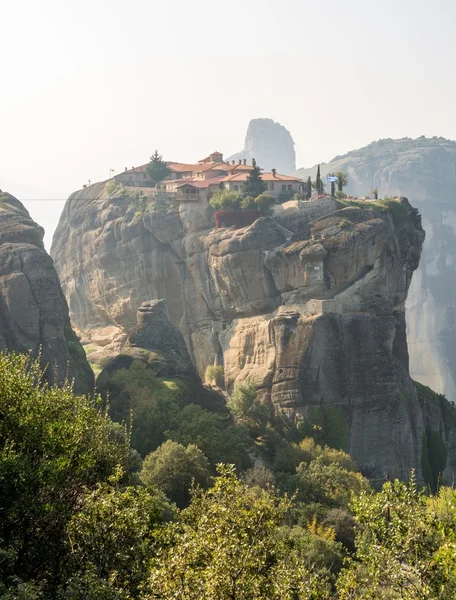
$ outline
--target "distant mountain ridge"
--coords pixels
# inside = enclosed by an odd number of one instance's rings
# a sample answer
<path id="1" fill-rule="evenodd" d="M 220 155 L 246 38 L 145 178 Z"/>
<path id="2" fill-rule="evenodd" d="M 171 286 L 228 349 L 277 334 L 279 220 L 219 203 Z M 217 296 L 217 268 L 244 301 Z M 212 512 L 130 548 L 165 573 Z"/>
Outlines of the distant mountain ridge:
<path id="1" fill-rule="evenodd" d="M 426 236 L 419 268 L 413 278 L 407 302 L 407 321 L 411 376 L 456 402 L 456 142 L 442 137 L 427 138 L 422 136 L 416 139 L 385 139 L 374 142 L 367 146 L 336 157 L 328 163 L 320 165 L 323 180 L 328 173 L 342 171 L 348 173 L 349 181 L 346 191 L 351 194 L 361 196 L 369 195 L 374 187 L 378 188 L 380 197 L 406 195 L 422 214 Z M 299 169 L 296 173 L 300 178 L 315 177 L 317 166 L 307 169 Z"/>
<path id="2" fill-rule="evenodd" d="M 289 174 L 296 170 L 296 156 L 293 138 L 290 133 L 283 125 L 268 118 L 258 118 L 250 121 L 245 140 L 244 149 L 239 152 L 232 155 L 226 160 L 235 161 L 246 159 L 250 163 L 253 158 L 255 158 L 259 166 L 266 171 L 271 171 L 274 167 L 278 173 Z"/>

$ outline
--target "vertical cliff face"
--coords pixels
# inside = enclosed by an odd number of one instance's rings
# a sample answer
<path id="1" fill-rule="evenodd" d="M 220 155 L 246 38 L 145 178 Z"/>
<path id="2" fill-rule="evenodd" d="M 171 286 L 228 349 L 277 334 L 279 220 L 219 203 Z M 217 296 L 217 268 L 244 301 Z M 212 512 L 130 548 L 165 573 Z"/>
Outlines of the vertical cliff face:
<path id="1" fill-rule="evenodd" d="M 247 159 L 248 163 L 251 163 L 252 158 L 255 158 L 259 166 L 268 172 L 275 167 L 279 173 L 288 174 L 296 170 L 296 157 L 293 138 L 288 130 L 283 126 L 271 119 L 254 119 L 250 121 L 247 132 L 243 150 L 229 157 L 228 160 L 232 160 Z"/>
<path id="2" fill-rule="evenodd" d="M 75 382 L 75 390 L 88 393 L 93 387 L 93 376 L 83 349 L 71 328 L 66 301 L 50 256 L 45 252 L 42 241 L 44 230 L 34 222 L 20 202 L 10 195 L 0 191 L 0 351 L 30 352 L 34 356 L 40 355 L 42 364 L 46 371 L 46 377 L 52 383 L 60 383 L 67 377 Z"/>
<path id="3" fill-rule="evenodd" d="M 419 216 L 406 200 L 341 206 L 328 197 L 314 202 L 293 201 L 276 207 L 273 218 L 261 218 L 245 229 L 215 229 L 210 207 L 203 203 L 168 204 L 151 200 L 146 207 L 137 203 L 137 190 L 119 190 L 109 197 L 101 183 L 73 195 L 68 202 L 55 235 L 52 252 L 70 308 L 71 319 L 101 353 L 115 355 L 130 344 L 127 336 L 136 328 L 136 312 L 144 301 L 165 298 L 169 320 L 181 330 L 193 361 L 201 375 L 213 362 L 223 363 L 228 390 L 247 379 L 255 383 L 263 400 L 290 422 L 327 423 L 335 444 L 346 448 L 370 477 L 406 476 L 413 467 L 426 480 L 422 464 L 428 450 L 427 440 L 436 436 L 447 449 L 446 472 L 456 470 L 456 420 L 446 419 L 447 403 L 428 392 L 419 394 L 409 375 L 404 307 L 413 272 L 418 266 L 424 234 Z"/>
<path id="4" fill-rule="evenodd" d="M 377 186 L 380 196 L 407 195 L 423 216 L 423 226 L 426 232 L 426 239 L 419 268 L 413 279 L 407 302 L 407 323 L 410 358 L 410 370 L 413 377 L 456 402 L 456 142 L 438 138 L 429 139 L 422 137 L 417 139 L 383 140 L 336 158 L 328 164 L 322 165 L 322 175 L 339 170 L 348 173 L 349 181 L 348 192 L 361 196 L 367 195 Z M 314 175 L 315 169 L 297 171 L 302 176 Z"/>

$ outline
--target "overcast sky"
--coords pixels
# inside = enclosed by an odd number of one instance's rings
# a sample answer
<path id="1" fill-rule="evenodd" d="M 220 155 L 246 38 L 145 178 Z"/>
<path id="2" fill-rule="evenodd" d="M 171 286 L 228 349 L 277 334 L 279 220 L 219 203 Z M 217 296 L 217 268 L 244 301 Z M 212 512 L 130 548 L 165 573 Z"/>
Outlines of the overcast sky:
<path id="1" fill-rule="evenodd" d="M 249 119 L 268 116 L 289 128 L 295 140 L 299 166 L 308 166 L 385 137 L 441 136 L 456 139 L 454 108 L 456 104 L 455 57 L 456 2 L 452 0 L 258 0 L 128 0 L 17 0 L 1 4 L 0 186 L 21 197 L 65 197 L 88 181 L 108 179 L 110 166 L 117 171 L 146 162 L 156 147 L 169 160 L 194 161 L 217 149 L 227 155 L 241 149 Z M 51 234 L 64 202 L 26 203 L 34 218 Z"/>

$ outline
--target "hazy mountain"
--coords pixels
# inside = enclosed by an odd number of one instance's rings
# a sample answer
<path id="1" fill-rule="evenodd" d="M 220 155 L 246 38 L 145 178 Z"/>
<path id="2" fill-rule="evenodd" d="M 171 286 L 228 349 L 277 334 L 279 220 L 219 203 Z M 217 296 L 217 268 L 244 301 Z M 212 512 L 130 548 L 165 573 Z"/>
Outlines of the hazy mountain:
<path id="1" fill-rule="evenodd" d="M 296 169 L 296 157 L 293 138 L 290 133 L 285 127 L 271 119 L 265 118 L 258 118 L 250 121 L 245 140 L 244 149 L 228 158 L 228 160 L 235 160 L 246 159 L 249 164 L 254 157 L 259 166 L 266 171 L 270 171 L 273 167 L 280 173 L 286 174 L 292 172 Z"/>

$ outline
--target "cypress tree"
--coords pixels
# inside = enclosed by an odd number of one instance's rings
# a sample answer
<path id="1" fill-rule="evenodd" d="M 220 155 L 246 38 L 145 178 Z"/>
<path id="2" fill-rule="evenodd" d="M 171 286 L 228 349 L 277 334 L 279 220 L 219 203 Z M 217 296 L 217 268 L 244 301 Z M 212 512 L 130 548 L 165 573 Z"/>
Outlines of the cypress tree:
<path id="1" fill-rule="evenodd" d="M 309 175 L 307 182 L 307 188 L 306 195 L 306 199 L 311 199 L 312 191 L 312 185 L 311 178 Z"/>
<path id="2" fill-rule="evenodd" d="M 253 198 L 255 198 L 261 194 L 266 191 L 267 187 L 265 183 L 261 177 L 261 171 L 257 164 L 254 158 L 252 161 L 253 168 L 250 172 L 245 183 L 243 185 L 243 192 L 245 196 L 250 196 Z"/>
<path id="3" fill-rule="evenodd" d="M 333 182 L 331 182 L 331 195 L 333 199 L 335 196 L 335 183 Z"/>

